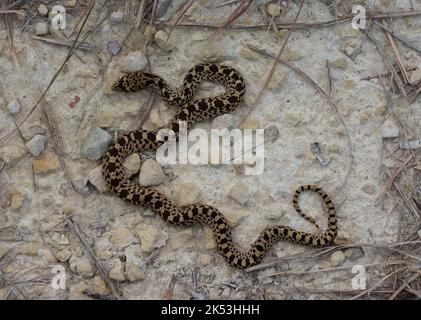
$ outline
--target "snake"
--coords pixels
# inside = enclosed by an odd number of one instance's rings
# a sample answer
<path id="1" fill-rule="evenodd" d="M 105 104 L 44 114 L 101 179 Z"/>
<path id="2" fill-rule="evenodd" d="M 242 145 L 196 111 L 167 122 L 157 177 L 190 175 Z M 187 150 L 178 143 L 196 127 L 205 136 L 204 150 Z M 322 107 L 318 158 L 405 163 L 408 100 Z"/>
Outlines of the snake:
<path id="1" fill-rule="evenodd" d="M 144 187 L 130 180 L 123 165 L 124 159 L 133 153 L 149 150 L 154 151 L 167 141 L 158 137 L 157 133 L 150 130 L 139 129 L 122 134 L 114 143 L 109 145 L 102 157 L 102 174 L 108 188 L 111 192 L 128 203 L 150 209 L 161 217 L 166 222 L 176 225 L 191 225 L 197 223 L 205 223 L 212 229 L 217 249 L 228 264 L 235 268 L 244 269 L 259 264 L 270 248 L 281 239 L 292 243 L 316 247 L 322 247 L 333 243 L 337 234 L 337 222 L 335 206 L 327 193 L 318 186 L 309 184 L 301 186 L 294 193 L 292 199 L 293 206 L 298 214 L 316 226 L 318 230 L 312 233 L 297 230 L 289 226 L 279 225 L 266 228 L 250 246 L 248 251 L 240 251 L 233 240 L 233 227 L 223 214 L 213 206 L 199 203 L 183 206 L 179 206 L 163 193 L 151 187 Z M 243 77 L 235 68 L 226 65 L 210 63 L 202 63 L 196 65 L 187 72 L 184 79 L 182 88 L 178 90 L 171 89 L 167 82 L 158 75 L 142 71 L 132 72 L 122 75 L 111 87 L 113 92 L 133 92 L 146 88 L 152 88 L 169 105 L 178 108 L 167 126 L 178 136 L 180 128 L 179 121 L 185 121 L 188 128 L 199 121 L 213 118 L 234 111 L 240 104 L 245 94 L 245 82 Z M 327 228 L 323 233 L 313 219 L 304 213 L 298 204 L 299 196 L 303 191 L 311 191 L 317 193 L 323 201 L 328 215 Z M 225 87 L 225 91 L 222 95 L 191 100 L 203 80 L 221 84 Z"/>

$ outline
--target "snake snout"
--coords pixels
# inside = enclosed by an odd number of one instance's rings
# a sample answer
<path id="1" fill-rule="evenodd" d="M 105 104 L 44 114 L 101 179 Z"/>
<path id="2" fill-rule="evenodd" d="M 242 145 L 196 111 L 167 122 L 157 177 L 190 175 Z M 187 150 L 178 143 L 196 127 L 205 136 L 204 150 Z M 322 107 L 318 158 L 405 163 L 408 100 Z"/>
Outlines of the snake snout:
<path id="1" fill-rule="evenodd" d="M 118 92 L 127 91 L 126 86 L 126 84 L 125 77 L 121 77 L 120 79 L 113 84 L 111 88 L 112 90 L 113 91 Z"/>

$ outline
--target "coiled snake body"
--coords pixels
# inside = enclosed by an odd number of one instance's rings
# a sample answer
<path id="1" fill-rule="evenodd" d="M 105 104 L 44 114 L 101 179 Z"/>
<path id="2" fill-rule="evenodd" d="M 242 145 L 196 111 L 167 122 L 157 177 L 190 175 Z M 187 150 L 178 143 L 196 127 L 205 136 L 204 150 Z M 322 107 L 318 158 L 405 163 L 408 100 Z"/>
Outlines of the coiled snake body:
<path id="1" fill-rule="evenodd" d="M 323 246 L 333 242 L 337 233 L 337 222 L 334 206 L 328 195 L 321 188 L 311 185 L 302 186 L 297 189 L 293 197 L 293 204 L 296 211 L 303 217 L 316 225 L 314 220 L 301 211 L 298 205 L 298 196 L 302 191 L 311 190 L 319 194 L 322 198 L 328 210 L 328 225 L 326 231 L 313 234 L 296 230 L 290 227 L 281 225 L 270 227 L 263 231 L 247 252 L 240 252 L 233 242 L 231 225 L 221 212 L 213 206 L 198 204 L 180 207 L 162 193 L 152 188 L 141 186 L 130 181 L 125 172 L 123 165 L 123 159 L 132 153 L 147 150 L 155 150 L 165 142 L 157 140 L 157 133 L 146 130 L 136 130 L 125 134 L 109 147 L 102 159 L 102 172 L 109 189 L 119 197 L 130 203 L 150 208 L 159 215 L 167 222 L 179 225 L 188 225 L 198 222 L 204 222 L 212 228 L 219 252 L 231 266 L 243 269 L 258 264 L 268 250 L 275 243 L 280 240 L 287 240 L 294 243 L 313 246 Z M 189 129 L 196 121 L 208 119 L 230 112 L 237 108 L 245 93 L 245 84 L 241 75 L 233 67 L 211 64 L 200 64 L 192 68 L 185 77 L 183 87 L 180 91 L 172 91 L 163 79 L 156 75 L 142 72 L 129 73 L 120 78 L 111 88 L 115 91 L 131 92 L 148 87 L 153 88 L 163 99 L 167 104 L 180 107 L 170 122 L 168 127 L 178 134 L 179 128 L 179 121 L 186 121 Z M 208 80 L 222 84 L 227 88 L 225 94 L 215 97 L 206 98 L 190 101 L 202 80 Z"/>

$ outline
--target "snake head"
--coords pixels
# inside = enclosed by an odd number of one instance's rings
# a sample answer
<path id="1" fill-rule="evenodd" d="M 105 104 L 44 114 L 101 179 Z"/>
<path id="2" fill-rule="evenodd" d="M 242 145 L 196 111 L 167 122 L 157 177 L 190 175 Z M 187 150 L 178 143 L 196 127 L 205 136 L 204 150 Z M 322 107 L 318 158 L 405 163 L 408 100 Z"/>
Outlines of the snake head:
<path id="1" fill-rule="evenodd" d="M 111 89 L 116 92 L 126 92 L 130 91 L 129 89 L 128 80 L 126 76 L 123 76 L 112 85 Z"/>

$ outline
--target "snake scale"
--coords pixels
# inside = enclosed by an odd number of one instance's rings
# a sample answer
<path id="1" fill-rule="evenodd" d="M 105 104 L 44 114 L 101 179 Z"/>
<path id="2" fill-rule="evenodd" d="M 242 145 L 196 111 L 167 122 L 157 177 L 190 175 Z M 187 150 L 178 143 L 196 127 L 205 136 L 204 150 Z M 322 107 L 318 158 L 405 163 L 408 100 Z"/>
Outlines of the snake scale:
<path id="1" fill-rule="evenodd" d="M 110 191 L 131 204 L 140 205 L 151 209 L 169 223 L 179 225 L 190 225 L 200 221 L 212 227 L 217 247 L 220 253 L 231 266 L 243 269 L 260 263 L 265 254 L 273 244 L 280 240 L 285 240 L 298 244 L 321 247 L 333 242 L 337 233 L 337 224 L 335 208 L 329 197 L 321 188 L 311 185 L 300 186 L 293 195 L 293 206 L 300 215 L 317 226 L 314 220 L 303 212 L 298 205 L 298 198 L 301 192 L 310 190 L 320 195 L 328 209 L 328 219 L 327 228 L 325 232 L 310 233 L 299 231 L 287 226 L 281 225 L 270 227 L 263 231 L 247 252 L 242 252 L 234 245 L 232 234 L 232 228 L 229 222 L 219 210 L 213 206 L 202 204 L 196 204 L 180 207 L 164 194 L 152 188 L 141 186 L 130 181 L 123 166 L 123 160 L 132 153 L 148 150 L 155 150 L 165 142 L 157 140 L 157 133 L 146 130 L 135 130 L 122 135 L 117 141 L 109 146 L 102 159 L 102 174 Z M 119 92 L 132 92 L 149 87 L 156 91 L 168 105 L 179 107 L 167 128 L 174 130 L 177 136 L 179 129 L 179 121 L 186 121 L 188 129 L 196 122 L 231 112 L 239 105 L 245 93 L 245 83 L 241 74 L 232 67 L 214 64 L 200 64 L 193 67 L 186 75 L 183 84 L 183 88 L 178 91 L 172 90 L 162 78 L 153 74 L 139 71 L 126 74 L 113 84 L 112 90 Z M 204 79 L 224 85 L 226 89 L 225 94 L 214 97 L 191 100 L 199 85 Z"/>

